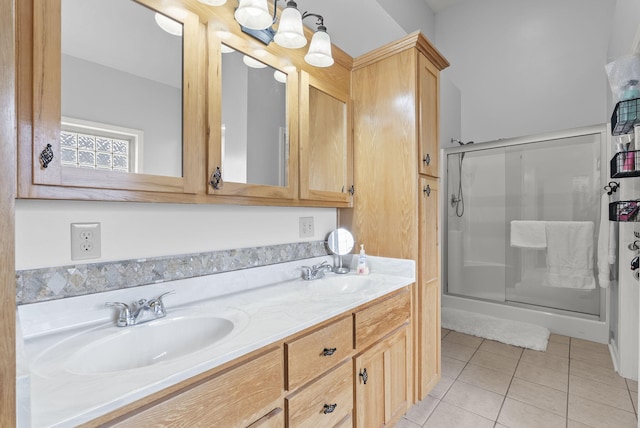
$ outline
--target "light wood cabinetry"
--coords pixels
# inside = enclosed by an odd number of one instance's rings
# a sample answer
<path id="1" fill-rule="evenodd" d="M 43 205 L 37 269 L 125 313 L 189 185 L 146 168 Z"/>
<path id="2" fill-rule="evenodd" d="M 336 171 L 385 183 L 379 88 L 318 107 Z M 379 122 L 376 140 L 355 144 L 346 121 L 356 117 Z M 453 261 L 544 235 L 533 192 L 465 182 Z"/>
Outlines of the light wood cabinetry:
<path id="1" fill-rule="evenodd" d="M 24 0 L 16 3 L 17 38 L 21 49 L 17 49 L 18 149 L 18 198 L 27 198 L 198 203 L 224 203 L 256 205 L 347 207 L 351 206 L 352 164 L 350 106 L 350 91 L 352 58 L 335 46 L 332 50 L 336 64 L 326 68 L 313 67 L 304 62 L 304 50 L 282 48 L 273 43 L 266 45 L 242 32 L 232 16 L 237 5 L 231 2 L 219 7 L 212 7 L 190 0 L 132 0 L 127 4 L 151 14 L 150 25 L 120 27 L 122 34 L 132 29 L 158 32 L 150 38 L 167 37 L 152 21 L 156 11 L 181 23 L 183 28 L 181 65 L 181 96 L 177 96 L 175 115 L 180 115 L 181 136 L 172 139 L 182 143 L 167 154 L 149 156 L 155 140 L 144 130 L 144 151 L 136 149 L 138 164 L 127 172 L 96 168 L 62 166 L 61 139 L 65 61 L 63 57 L 63 15 L 62 0 Z M 221 47 L 223 43 L 256 58 L 286 75 L 286 122 L 276 131 L 281 153 L 273 156 L 273 150 L 252 153 L 251 160 L 261 175 L 267 155 L 277 160 L 277 180 L 252 182 L 252 178 L 223 181 L 214 186 L 216 173 L 227 168 L 234 172 L 235 158 L 224 160 L 224 147 L 230 147 L 231 138 L 225 140 L 222 120 L 221 77 L 223 57 Z M 80 108 L 86 106 L 98 112 L 106 102 L 88 89 L 81 98 L 74 95 Z M 271 108 L 269 94 L 257 94 L 260 106 L 246 98 L 245 103 L 253 108 L 253 117 L 259 119 Z M 136 128 L 139 121 L 118 111 L 116 102 L 116 118 L 103 121 L 105 126 Z M 54 159 L 45 167 L 41 157 L 49 145 Z M 167 122 L 149 111 L 145 117 L 155 124 Z M 164 163 L 171 163 L 171 173 L 153 171 Z M 115 4 L 104 0 L 100 7 L 115 8 Z M 247 133 L 260 134 L 246 122 Z M 306 36 L 310 39 L 313 32 L 305 27 Z M 102 123 L 99 119 L 74 117 Z M 152 159 L 142 167 L 141 159 Z M 154 80 L 140 77 L 143 82 Z"/>
<path id="2" fill-rule="evenodd" d="M 352 81 L 352 95 L 354 106 L 354 180 L 356 192 L 354 196 L 353 210 L 340 210 L 340 224 L 350 229 L 371 255 L 404 258 L 416 260 L 418 282 L 411 292 L 412 322 L 409 327 L 413 356 L 412 378 L 416 379 L 410 400 L 416 401 L 426 396 L 440 374 L 440 357 L 437 338 L 439 333 L 439 302 L 440 284 L 438 266 L 437 220 L 438 132 L 439 72 L 449 64 L 421 34 L 414 33 L 398 41 L 355 59 Z M 426 196 L 422 180 L 426 178 L 433 194 Z"/>
<path id="3" fill-rule="evenodd" d="M 228 370 L 210 379 L 203 380 L 175 393 L 157 403 L 151 402 L 148 406 L 142 407 L 141 411 L 114 425 L 124 427 L 128 426 L 217 427 L 246 426 L 258 421 L 263 426 L 278 426 L 277 408 L 281 406 L 284 373 L 282 361 L 282 349 L 278 347 Z M 276 408 L 276 415 L 271 414 Z"/>

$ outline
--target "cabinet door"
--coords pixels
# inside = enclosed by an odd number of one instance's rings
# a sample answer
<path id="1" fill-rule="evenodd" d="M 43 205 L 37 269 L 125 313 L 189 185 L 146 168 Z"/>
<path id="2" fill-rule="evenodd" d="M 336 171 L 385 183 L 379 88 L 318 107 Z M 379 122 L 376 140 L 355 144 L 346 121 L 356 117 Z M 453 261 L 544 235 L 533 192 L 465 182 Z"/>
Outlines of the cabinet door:
<path id="1" fill-rule="evenodd" d="M 220 39 L 219 25 L 211 20 L 207 30 L 209 46 L 208 93 L 209 154 L 208 159 L 209 195 L 280 199 L 292 199 L 296 197 L 298 186 L 297 156 L 298 144 L 298 73 L 285 59 L 263 49 L 262 55 L 254 58 L 250 52 L 255 52 L 252 41 L 231 33 L 225 34 L 224 41 Z"/>
<path id="2" fill-rule="evenodd" d="M 408 337 L 408 324 L 399 329 L 356 357 L 354 361 L 355 402 L 356 408 L 355 426 L 365 428 L 391 426 L 407 411 L 409 394 L 408 369 L 409 348 Z"/>
<path id="3" fill-rule="evenodd" d="M 439 70 L 425 57 L 421 54 L 418 54 L 418 63 L 419 69 L 418 73 L 419 85 L 419 144 L 420 166 L 420 173 L 435 177 L 439 177 L 439 136 L 438 132 L 439 114 Z"/>
<path id="4" fill-rule="evenodd" d="M 204 36 L 198 16 L 181 7 L 169 7 L 158 1 L 146 0 L 143 5 L 133 1 L 115 3 L 105 0 L 88 7 L 82 1 L 60 0 L 33 0 L 17 2 L 21 47 L 18 60 L 19 73 L 18 94 L 20 101 L 19 124 L 19 194 L 23 197 L 64 197 L 64 189 L 50 187 L 78 188 L 73 198 L 102 199 L 103 193 L 89 193 L 86 188 L 172 193 L 196 193 L 201 185 L 204 172 L 200 160 L 204 152 L 205 127 L 199 116 L 204 106 L 203 75 L 206 53 Z M 153 23 L 156 11 L 172 20 L 182 31 L 182 35 L 170 35 Z M 117 27 L 118 40 L 109 33 Z"/>
<path id="5" fill-rule="evenodd" d="M 438 234 L 438 180 L 429 178 L 420 178 L 420 187 L 422 191 L 419 213 L 420 217 L 419 232 L 420 236 L 419 259 L 420 263 L 418 284 L 419 304 L 418 324 L 419 344 L 419 383 L 420 389 L 419 396 L 422 400 L 439 381 L 441 370 L 440 363 L 440 264 Z"/>
<path id="6" fill-rule="evenodd" d="M 300 89 L 300 198 L 306 200 L 350 203 L 352 198 L 351 189 L 353 182 L 353 145 L 352 140 L 349 95 L 349 87 L 339 87 L 329 82 L 321 81 L 302 70 Z"/>

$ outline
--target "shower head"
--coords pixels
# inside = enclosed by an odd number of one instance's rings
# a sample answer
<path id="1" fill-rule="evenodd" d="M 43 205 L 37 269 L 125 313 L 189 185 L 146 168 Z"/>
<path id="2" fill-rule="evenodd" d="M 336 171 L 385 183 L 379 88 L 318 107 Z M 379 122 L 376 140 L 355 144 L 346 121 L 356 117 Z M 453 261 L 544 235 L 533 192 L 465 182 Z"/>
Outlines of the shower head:
<path id="1" fill-rule="evenodd" d="M 474 144 L 474 142 L 472 141 L 468 141 L 470 142 L 465 143 L 457 139 L 453 138 L 451 138 L 451 143 L 455 144 L 456 143 L 463 146 L 463 145 Z"/>

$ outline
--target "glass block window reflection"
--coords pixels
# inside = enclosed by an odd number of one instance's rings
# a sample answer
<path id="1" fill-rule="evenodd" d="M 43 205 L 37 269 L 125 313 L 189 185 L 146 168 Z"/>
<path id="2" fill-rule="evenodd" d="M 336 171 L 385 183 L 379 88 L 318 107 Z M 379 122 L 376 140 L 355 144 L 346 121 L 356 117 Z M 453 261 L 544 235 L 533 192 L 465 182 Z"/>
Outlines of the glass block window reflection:
<path id="1" fill-rule="evenodd" d="M 61 165 L 73 167 L 116 171 L 125 172 L 136 172 L 135 163 L 135 146 L 138 141 L 139 135 L 123 133 L 120 128 L 108 129 L 108 125 L 98 124 L 87 125 L 87 122 L 77 121 L 77 123 L 63 122 L 61 134 Z"/>

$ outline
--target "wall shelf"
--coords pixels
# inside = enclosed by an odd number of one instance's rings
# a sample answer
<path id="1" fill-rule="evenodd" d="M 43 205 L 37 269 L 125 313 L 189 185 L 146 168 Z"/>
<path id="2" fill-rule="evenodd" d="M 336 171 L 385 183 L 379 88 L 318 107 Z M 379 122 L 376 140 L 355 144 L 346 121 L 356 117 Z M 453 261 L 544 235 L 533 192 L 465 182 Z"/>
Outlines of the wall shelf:
<path id="1" fill-rule="evenodd" d="M 621 201 L 613 202 L 609 204 L 609 221 L 626 222 L 636 222 L 640 221 L 640 216 L 638 215 L 638 211 L 640 208 L 640 200 L 629 200 L 625 201 Z"/>
<path id="2" fill-rule="evenodd" d="M 640 176 L 640 151 L 629 151 L 616 153 L 610 162 L 610 172 L 611 178 L 619 178 Z"/>
<path id="3" fill-rule="evenodd" d="M 633 128 L 635 124 L 640 124 L 640 98 L 634 98 L 634 99 L 619 101 L 616 106 L 612 115 L 611 121 L 612 135 L 621 135 L 633 132 Z"/>

